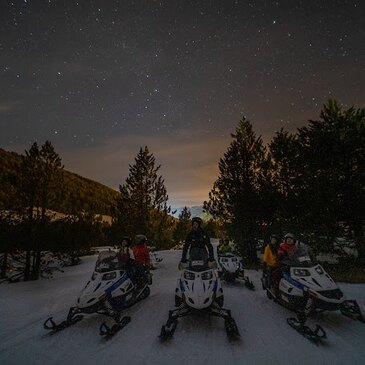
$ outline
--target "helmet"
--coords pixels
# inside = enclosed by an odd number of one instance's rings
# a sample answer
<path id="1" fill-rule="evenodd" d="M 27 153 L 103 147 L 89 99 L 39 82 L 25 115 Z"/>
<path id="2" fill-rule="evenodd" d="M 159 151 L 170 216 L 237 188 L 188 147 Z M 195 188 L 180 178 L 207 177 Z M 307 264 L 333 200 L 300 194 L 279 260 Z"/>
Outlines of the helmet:
<path id="1" fill-rule="evenodd" d="M 295 235 L 291 233 L 287 233 L 284 237 L 284 241 L 285 240 L 288 238 L 292 238 L 295 242 L 296 240 L 296 239 Z"/>
<path id="2" fill-rule="evenodd" d="M 201 218 L 199 217 L 193 217 L 192 219 L 192 223 L 193 225 L 196 221 L 200 227 L 201 225 L 202 227 L 203 222 Z"/>
<path id="3" fill-rule="evenodd" d="M 136 244 L 139 244 L 147 242 L 147 237 L 144 235 L 137 235 L 136 234 L 135 239 Z"/>
<path id="4" fill-rule="evenodd" d="M 270 237 L 270 239 L 275 238 L 278 242 L 279 240 L 279 236 L 276 234 L 271 234 Z"/>
<path id="5" fill-rule="evenodd" d="M 129 236 L 126 236 L 122 237 L 122 238 L 120 242 L 122 243 L 125 239 L 127 242 L 127 246 L 130 246 L 131 244 L 131 238 Z"/>

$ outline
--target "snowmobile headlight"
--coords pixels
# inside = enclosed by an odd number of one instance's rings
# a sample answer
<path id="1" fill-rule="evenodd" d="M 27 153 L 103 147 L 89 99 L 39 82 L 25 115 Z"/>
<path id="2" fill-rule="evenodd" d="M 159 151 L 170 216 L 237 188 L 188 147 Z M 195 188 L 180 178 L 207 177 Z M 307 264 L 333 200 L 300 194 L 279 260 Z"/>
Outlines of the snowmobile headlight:
<path id="1" fill-rule="evenodd" d="M 208 271 L 203 273 L 202 274 L 201 276 L 202 280 L 211 280 L 213 276 L 213 275 L 212 271 Z"/>
<path id="2" fill-rule="evenodd" d="M 221 261 L 224 262 L 228 262 L 228 259 L 224 258 L 222 258 Z"/>
<path id="3" fill-rule="evenodd" d="M 107 273 L 103 275 L 102 280 L 111 280 L 116 278 L 116 272 L 109 272 L 111 273 Z"/>
<path id="4" fill-rule="evenodd" d="M 184 274 L 184 278 L 187 280 L 194 280 L 195 278 L 195 274 L 189 271 L 185 271 Z"/>
<path id="5" fill-rule="evenodd" d="M 294 275 L 299 276 L 310 276 L 310 272 L 308 270 L 304 269 L 294 269 Z"/>
<path id="6" fill-rule="evenodd" d="M 232 262 L 237 262 L 237 258 L 232 258 Z"/>

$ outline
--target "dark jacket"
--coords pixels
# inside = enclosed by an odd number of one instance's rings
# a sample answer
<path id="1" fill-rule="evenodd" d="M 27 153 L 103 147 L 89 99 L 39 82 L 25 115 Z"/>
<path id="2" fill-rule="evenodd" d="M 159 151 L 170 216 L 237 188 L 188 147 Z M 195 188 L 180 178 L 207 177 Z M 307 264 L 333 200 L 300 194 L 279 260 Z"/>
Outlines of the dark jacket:
<path id="1" fill-rule="evenodd" d="M 185 243 L 183 247 L 182 262 L 186 262 L 186 256 L 190 249 L 190 259 L 191 257 L 191 252 L 197 250 L 202 249 L 208 252 L 208 257 L 209 261 L 214 261 L 213 247 L 208 236 L 203 229 L 199 229 L 196 231 L 191 231 L 186 238 Z"/>

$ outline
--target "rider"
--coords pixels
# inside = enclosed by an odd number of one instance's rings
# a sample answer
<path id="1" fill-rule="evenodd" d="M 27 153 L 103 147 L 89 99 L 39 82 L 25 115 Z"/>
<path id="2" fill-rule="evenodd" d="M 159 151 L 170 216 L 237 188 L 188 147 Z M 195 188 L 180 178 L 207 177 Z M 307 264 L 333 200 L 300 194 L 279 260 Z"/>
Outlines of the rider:
<path id="1" fill-rule="evenodd" d="M 296 239 L 295 235 L 291 233 L 287 233 L 284 237 L 284 241 L 280 246 L 278 250 L 278 258 L 281 263 L 284 260 L 292 253 L 296 250 Z"/>
<path id="2" fill-rule="evenodd" d="M 136 264 L 136 276 L 137 286 L 143 286 L 144 280 L 148 277 L 151 264 L 150 258 L 149 251 L 146 245 L 147 241 L 147 237 L 143 235 L 135 235 L 135 246 L 133 246 L 133 252 Z"/>
<path id="3" fill-rule="evenodd" d="M 131 243 L 131 238 L 126 236 L 122 238 L 121 243 L 121 247 L 117 255 L 118 260 L 122 266 L 130 267 L 135 261 L 134 253 L 133 252 L 130 247 Z"/>
<path id="4" fill-rule="evenodd" d="M 199 217 L 193 217 L 192 220 L 192 230 L 187 236 L 183 247 L 183 251 L 181 261 L 179 264 L 179 269 L 182 269 L 187 266 L 187 254 L 189 250 L 190 259 L 192 259 L 194 255 L 194 249 L 205 249 L 208 253 L 208 264 L 210 268 L 216 268 L 217 266 L 216 262 L 214 258 L 213 247 L 207 234 L 202 228 L 203 220 Z"/>
<path id="5" fill-rule="evenodd" d="M 291 233 L 287 233 L 284 237 L 284 241 L 278 249 L 277 256 L 277 266 L 271 273 L 271 282 L 274 290 L 277 294 L 279 290 L 279 285 L 283 270 L 285 270 L 285 265 L 284 261 L 288 258 L 288 256 L 296 250 L 296 239 L 295 235 Z"/>
<path id="6" fill-rule="evenodd" d="M 271 286 L 272 278 L 272 273 L 277 269 L 278 265 L 278 261 L 277 259 L 279 246 L 280 246 L 279 242 L 279 238 L 277 234 L 272 234 L 270 237 L 270 243 L 267 244 L 265 248 L 263 257 L 264 267 L 264 277 L 266 277 L 267 282 L 267 286 L 270 287 Z"/>
<path id="7" fill-rule="evenodd" d="M 227 254 L 232 252 L 231 248 L 229 244 L 229 240 L 228 239 L 222 240 L 224 239 L 221 239 L 218 246 L 217 251 L 218 256 L 223 256 Z"/>

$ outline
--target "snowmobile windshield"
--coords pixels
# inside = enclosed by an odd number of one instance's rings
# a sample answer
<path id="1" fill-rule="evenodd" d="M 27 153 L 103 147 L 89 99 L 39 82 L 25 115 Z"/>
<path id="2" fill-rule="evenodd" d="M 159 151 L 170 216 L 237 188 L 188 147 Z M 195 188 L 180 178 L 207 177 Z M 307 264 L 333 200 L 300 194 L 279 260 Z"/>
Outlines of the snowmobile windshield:
<path id="1" fill-rule="evenodd" d="M 189 256 L 190 268 L 195 270 L 196 271 L 200 271 L 205 270 L 208 266 L 208 253 L 206 249 L 205 248 L 197 247 L 193 247 L 190 251 Z"/>
<path id="2" fill-rule="evenodd" d="M 235 257 L 235 255 L 231 253 L 224 253 L 226 254 L 221 254 L 220 257 L 227 258 L 231 258 Z"/>
<path id="3" fill-rule="evenodd" d="M 311 267 L 315 265 L 311 260 L 311 258 L 308 249 L 302 246 L 296 246 L 293 250 L 288 253 L 288 256 L 284 263 L 290 266 L 303 267 Z"/>
<path id="4" fill-rule="evenodd" d="M 106 254 L 101 253 L 99 256 L 95 266 L 95 272 L 101 273 L 113 271 L 121 269 L 121 265 L 117 257 L 115 252 Z"/>

